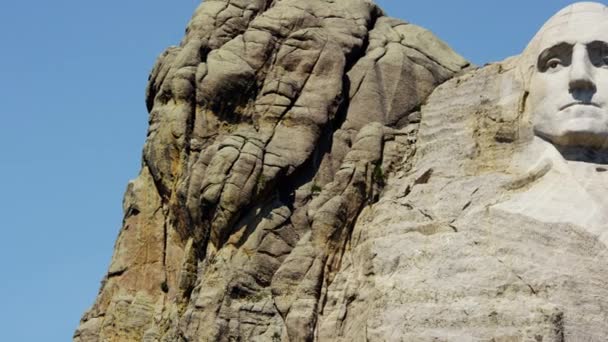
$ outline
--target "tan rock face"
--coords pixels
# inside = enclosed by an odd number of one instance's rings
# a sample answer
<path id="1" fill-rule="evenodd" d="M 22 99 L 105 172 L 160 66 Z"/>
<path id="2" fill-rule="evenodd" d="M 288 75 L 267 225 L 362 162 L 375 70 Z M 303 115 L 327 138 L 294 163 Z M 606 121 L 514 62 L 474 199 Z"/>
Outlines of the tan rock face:
<path id="1" fill-rule="evenodd" d="M 129 185 L 124 201 L 125 217 L 110 267 L 94 306 L 84 315 L 74 341 L 606 341 L 608 337 L 608 262 L 605 213 L 606 157 L 596 150 L 565 149 L 536 137 L 530 108 L 534 108 L 527 54 L 479 69 L 466 68 L 469 64 L 426 30 L 385 16 L 374 4 L 364 0 L 284 1 L 205 1 L 195 13 L 181 46 L 167 49 L 153 69 L 148 90 L 150 125 L 141 175 Z"/>

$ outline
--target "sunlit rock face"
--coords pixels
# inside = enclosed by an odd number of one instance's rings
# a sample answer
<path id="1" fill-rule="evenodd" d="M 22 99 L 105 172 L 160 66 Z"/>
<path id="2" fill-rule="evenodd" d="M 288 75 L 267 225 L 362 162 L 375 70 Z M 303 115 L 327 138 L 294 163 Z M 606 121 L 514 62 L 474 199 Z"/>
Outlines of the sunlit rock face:
<path id="1" fill-rule="evenodd" d="M 547 23 L 521 55 L 475 69 L 429 31 L 388 17 L 371 2 L 362 0 L 206 1 L 197 9 L 181 45 L 165 52 L 154 67 L 148 89 L 150 125 L 141 175 L 129 185 L 124 202 L 125 218 L 112 261 L 99 295 L 76 332 L 74 341 L 606 341 L 608 337 L 608 262 L 605 213 L 608 182 L 602 143 L 603 67 L 597 64 L 604 5 L 582 3 L 566 8 Z"/>
<path id="2" fill-rule="evenodd" d="M 554 143 L 564 146 L 586 146 L 594 148 L 608 148 L 608 8 L 602 4 L 586 2 L 572 5 L 559 12 L 546 23 L 537 35 L 526 53 L 536 57 L 533 75 L 531 79 L 529 103 L 536 133 Z"/>
<path id="3" fill-rule="evenodd" d="M 83 318 L 75 336 L 75 341 L 305 341 L 317 338 L 328 289 L 340 270 L 356 220 L 363 209 L 377 202 L 391 173 L 402 167 L 402 159 L 413 152 L 421 104 L 437 86 L 461 72 L 469 64 L 426 29 L 386 16 L 375 4 L 366 0 L 334 0 L 234 1 L 204 1 L 193 16 L 181 45 L 162 53 L 152 71 L 146 95 L 150 122 L 140 177 L 130 183 L 124 201 L 125 217 L 112 260 L 96 302 Z"/>
<path id="4" fill-rule="evenodd" d="M 543 171 L 534 176 L 537 180 L 526 191 L 500 205 L 547 222 L 568 222 L 584 228 L 604 243 L 608 243 L 608 202 L 605 195 L 607 184 L 603 171 L 608 160 L 605 149 L 608 143 L 608 73 L 608 7 L 598 3 L 584 2 L 566 7 L 550 19 L 540 30 L 528 46 L 519 62 L 527 84 L 524 116 L 530 120 L 533 131 L 536 136 L 526 148 L 516 154 L 511 165 L 511 171 L 528 173 L 534 167 Z"/>

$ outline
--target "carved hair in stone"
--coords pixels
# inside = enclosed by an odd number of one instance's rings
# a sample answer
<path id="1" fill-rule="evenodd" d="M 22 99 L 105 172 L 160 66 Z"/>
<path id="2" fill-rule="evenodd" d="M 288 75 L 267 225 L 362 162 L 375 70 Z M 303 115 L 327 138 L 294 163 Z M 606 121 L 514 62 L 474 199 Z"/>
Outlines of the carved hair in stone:
<path id="1" fill-rule="evenodd" d="M 531 118 L 533 128 L 536 135 L 558 146 L 572 146 L 602 149 L 608 147 L 608 7 L 600 3 L 588 2 L 579 2 L 571 5 L 563 9 L 546 22 L 527 47 L 523 56 L 528 82 L 527 87 L 529 94 L 527 101 L 527 110 Z"/>

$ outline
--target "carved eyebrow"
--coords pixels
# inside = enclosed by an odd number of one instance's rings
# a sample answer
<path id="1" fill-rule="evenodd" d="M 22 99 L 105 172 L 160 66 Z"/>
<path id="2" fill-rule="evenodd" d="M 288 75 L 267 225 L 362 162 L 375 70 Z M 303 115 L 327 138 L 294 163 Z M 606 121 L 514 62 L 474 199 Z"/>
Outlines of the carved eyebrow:
<path id="1" fill-rule="evenodd" d="M 608 43 L 603 41 L 597 40 L 586 44 L 588 51 L 593 51 L 591 50 L 599 51 L 603 54 L 608 53 Z"/>
<path id="2" fill-rule="evenodd" d="M 608 49 L 608 42 L 601 41 L 599 40 L 595 40 L 597 41 L 593 41 L 585 45 L 589 46 L 587 47 L 597 48 Z"/>
<path id="3" fill-rule="evenodd" d="M 550 59 L 558 56 L 567 57 L 571 57 L 572 51 L 574 45 L 570 43 L 563 42 L 552 46 L 542 51 L 539 55 L 537 62 L 537 66 L 538 70 L 542 72 L 546 71 L 546 64 Z M 569 59 L 566 61 L 569 65 Z"/>
<path id="4" fill-rule="evenodd" d="M 606 61 L 605 58 L 608 57 L 608 43 L 603 41 L 596 40 L 586 44 L 586 46 L 590 60 L 593 65 L 597 67 L 606 65 Z"/>

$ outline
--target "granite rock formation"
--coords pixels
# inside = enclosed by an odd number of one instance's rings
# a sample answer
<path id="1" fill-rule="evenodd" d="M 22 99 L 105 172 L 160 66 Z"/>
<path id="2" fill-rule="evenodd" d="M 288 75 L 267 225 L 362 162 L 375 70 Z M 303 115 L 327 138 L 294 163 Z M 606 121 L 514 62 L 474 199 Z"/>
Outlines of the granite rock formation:
<path id="1" fill-rule="evenodd" d="M 525 121 L 526 85 L 516 57 L 477 70 L 427 30 L 387 16 L 368 0 L 293 0 L 271 1 L 207 0 L 200 5 L 187 28 L 183 42 L 162 54 L 151 74 L 146 96 L 150 117 L 141 173 L 128 187 L 124 201 L 124 220 L 110 266 L 94 305 L 86 312 L 74 337 L 75 341 L 604 341 L 608 335 L 607 246 L 572 222 L 545 221 L 513 209 L 519 202 L 509 202 L 544 178 L 553 165 L 542 160 L 518 169 L 516 160 L 525 159 L 533 138 Z"/>

